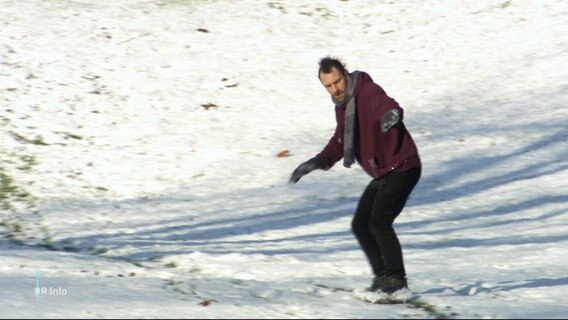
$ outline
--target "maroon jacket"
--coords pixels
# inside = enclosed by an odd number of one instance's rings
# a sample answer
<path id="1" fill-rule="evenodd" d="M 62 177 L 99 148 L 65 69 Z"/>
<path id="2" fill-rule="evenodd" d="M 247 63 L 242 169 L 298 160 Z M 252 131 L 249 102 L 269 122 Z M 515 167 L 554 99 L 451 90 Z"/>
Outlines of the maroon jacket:
<path id="1" fill-rule="evenodd" d="M 395 100 L 389 97 L 381 87 L 375 83 L 367 73 L 361 71 L 358 76 L 355 91 L 357 122 L 355 128 L 354 155 L 356 160 L 362 167 L 367 174 L 374 178 L 380 178 L 394 170 L 402 171 L 421 166 L 421 161 L 415 144 L 403 122 L 403 110 Z M 337 125 L 333 136 L 323 150 L 316 156 L 323 165 L 323 170 L 328 170 L 343 157 L 343 147 L 345 110 L 335 107 Z M 383 114 L 390 109 L 396 109 L 401 117 L 398 123 L 384 133 L 380 127 L 380 121 Z"/>

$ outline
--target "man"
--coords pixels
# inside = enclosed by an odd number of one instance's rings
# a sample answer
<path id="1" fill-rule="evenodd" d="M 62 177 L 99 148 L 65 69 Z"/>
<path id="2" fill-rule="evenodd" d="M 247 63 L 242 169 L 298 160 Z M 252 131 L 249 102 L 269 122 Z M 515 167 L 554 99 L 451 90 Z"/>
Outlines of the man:
<path id="1" fill-rule="evenodd" d="M 320 60 L 318 74 L 319 80 L 330 94 L 335 107 L 337 125 L 334 134 L 322 151 L 311 159 L 303 163 L 291 174 L 290 183 L 295 184 L 305 175 L 316 169 L 328 170 L 343 157 L 343 165 L 348 168 L 356 161 L 361 165 L 365 172 L 373 178 L 361 196 L 352 221 L 352 230 L 370 263 L 374 276 L 372 285 L 366 290 L 379 293 L 394 294 L 399 290 L 408 290 L 401 246 L 393 227 L 393 222 L 403 209 L 410 194 L 420 178 L 421 172 L 421 161 L 415 144 L 403 122 L 403 110 L 394 99 L 390 98 L 380 86 L 375 83 L 367 73 L 357 71 L 349 73 L 342 62 L 329 56 Z"/>

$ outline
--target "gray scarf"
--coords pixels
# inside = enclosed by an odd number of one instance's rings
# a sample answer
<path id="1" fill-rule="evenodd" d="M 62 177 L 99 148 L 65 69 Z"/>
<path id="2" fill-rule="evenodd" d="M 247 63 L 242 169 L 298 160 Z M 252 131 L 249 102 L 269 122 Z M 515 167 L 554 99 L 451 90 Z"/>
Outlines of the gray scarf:
<path id="1" fill-rule="evenodd" d="M 358 71 L 355 71 L 349 74 L 349 79 L 346 86 L 344 100 L 340 102 L 338 101 L 332 95 L 332 100 L 335 105 L 345 111 L 344 138 L 344 167 L 349 168 L 354 162 L 354 139 L 356 116 L 356 109 L 354 92 L 356 85 L 356 79 L 359 73 Z"/>

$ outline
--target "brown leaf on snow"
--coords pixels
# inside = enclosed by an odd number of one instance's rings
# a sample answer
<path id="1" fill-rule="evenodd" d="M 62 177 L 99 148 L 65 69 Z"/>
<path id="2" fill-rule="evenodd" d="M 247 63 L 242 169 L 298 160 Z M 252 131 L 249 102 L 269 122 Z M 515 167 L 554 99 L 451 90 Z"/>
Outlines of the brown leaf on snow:
<path id="1" fill-rule="evenodd" d="M 206 108 L 204 109 L 209 110 L 211 108 L 215 108 L 219 107 L 215 104 L 211 103 L 206 103 L 208 104 L 201 104 L 201 107 Z"/>
<path id="2" fill-rule="evenodd" d="M 291 154 L 289 150 L 282 150 L 284 151 L 280 151 L 277 155 L 278 158 L 288 157 L 292 155 Z"/>
<path id="3" fill-rule="evenodd" d="M 206 299 L 201 302 L 197 304 L 205 307 L 210 305 L 212 302 L 216 302 L 216 300 L 210 299 Z"/>

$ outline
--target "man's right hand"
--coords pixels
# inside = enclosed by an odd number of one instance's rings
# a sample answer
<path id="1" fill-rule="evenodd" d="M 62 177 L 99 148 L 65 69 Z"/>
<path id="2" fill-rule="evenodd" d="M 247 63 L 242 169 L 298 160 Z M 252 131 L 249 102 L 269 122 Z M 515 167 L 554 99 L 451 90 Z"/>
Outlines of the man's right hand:
<path id="1" fill-rule="evenodd" d="M 290 184 L 294 184 L 298 182 L 303 176 L 317 169 L 321 169 L 322 165 L 317 157 L 315 157 L 303 163 L 296 168 L 292 174 L 289 181 Z"/>

